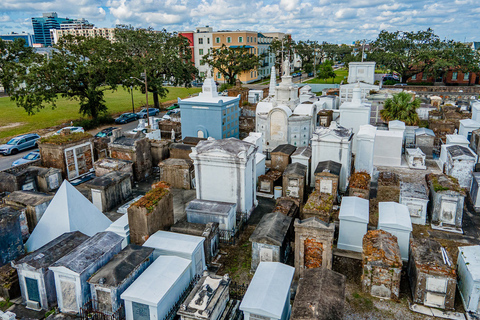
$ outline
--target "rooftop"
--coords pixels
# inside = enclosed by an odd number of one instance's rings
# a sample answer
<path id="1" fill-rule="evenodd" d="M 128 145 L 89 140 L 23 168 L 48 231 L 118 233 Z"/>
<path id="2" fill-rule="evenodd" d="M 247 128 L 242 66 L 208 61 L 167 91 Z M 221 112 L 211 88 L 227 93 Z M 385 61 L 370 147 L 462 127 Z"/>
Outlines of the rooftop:
<path id="1" fill-rule="evenodd" d="M 272 212 L 264 215 L 258 224 L 254 231 L 250 237 L 250 242 L 255 242 L 269 244 L 278 246 L 282 246 L 285 240 L 285 238 L 290 227 L 292 222 L 292 218 L 285 215 L 279 212 Z"/>
<path id="2" fill-rule="evenodd" d="M 420 199 L 425 200 L 429 200 L 429 199 L 426 187 L 423 184 L 419 183 L 413 183 L 401 182 L 400 187 L 400 193 L 401 197 L 406 197 Z"/>
<path id="3" fill-rule="evenodd" d="M 228 139 L 214 140 L 210 140 L 200 141 L 195 148 L 197 154 L 201 154 L 206 153 L 218 151 L 227 153 L 233 155 L 237 156 L 242 152 L 246 153 L 250 150 L 254 151 L 258 148 L 256 146 L 250 143 L 234 138 L 226 138 Z"/>
<path id="4" fill-rule="evenodd" d="M 302 176 L 306 176 L 307 172 L 307 166 L 303 164 L 296 162 L 295 163 L 291 163 L 286 167 L 284 172 L 283 175 L 294 174 L 296 174 Z"/>
<path id="5" fill-rule="evenodd" d="M 458 247 L 460 257 L 460 254 L 465 262 L 465 266 L 472 276 L 474 281 L 480 281 L 480 248 L 479 244 L 474 246 L 466 246 Z"/>
<path id="6" fill-rule="evenodd" d="M 159 250 L 167 252 L 177 252 L 187 254 L 184 256 L 190 256 L 196 250 L 198 246 L 203 244 L 205 238 L 201 237 L 195 236 L 165 231 L 158 231 L 150 236 L 144 244 L 143 246 L 150 247 Z"/>
<path id="7" fill-rule="evenodd" d="M 130 277 L 130 276 L 137 268 L 151 257 L 154 250 L 155 249 L 146 247 L 130 244 L 117 254 L 104 266 L 95 273 L 88 281 L 90 284 L 99 284 L 105 287 L 116 287 L 121 284 Z"/>
<path id="8" fill-rule="evenodd" d="M 185 210 L 187 211 L 195 211 L 211 213 L 219 214 L 224 215 L 228 215 L 231 211 L 235 212 L 236 205 L 235 203 L 231 203 L 215 201 L 195 199 L 189 202 Z"/>
<path id="9" fill-rule="evenodd" d="M 323 161 L 319 162 L 316 168 L 315 173 L 320 173 L 324 172 L 333 174 L 339 176 L 341 171 L 341 167 L 342 167 L 341 163 L 334 162 L 334 161 L 329 160 L 327 161 Z"/>
<path id="10" fill-rule="evenodd" d="M 476 156 L 469 148 L 464 146 L 458 145 L 448 145 L 450 146 L 446 146 L 446 150 L 450 153 L 452 157 L 460 157 L 465 156 L 475 158 Z"/>
<path id="11" fill-rule="evenodd" d="M 412 225 L 409 210 L 407 206 L 394 202 L 379 202 L 378 206 L 379 210 L 378 228 L 387 227 L 408 231 L 412 231 Z"/>
<path id="12" fill-rule="evenodd" d="M 25 191 L 21 190 L 19 191 L 15 191 L 10 194 L 3 200 L 7 202 L 9 201 L 21 204 L 27 206 L 36 206 L 51 200 L 53 196 L 48 194 L 31 191 Z"/>
<path id="13" fill-rule="evenodd" d="M 282 144 L 278 146 L 272 151 L 271 150 L 272 155 L 274 153 L 282 153 L 290 155 L 294 153 L 296 149 L 296 147 L 290 144 Z"/>
<path id="14" fill-rule="evenodd" d="M 295 152 L 291 155 L 291 157 L 300 156 L 307 157 L 305 158 L 310 158 L 312 154 L 312 150 L 310 146 L 306 147 L 298 147 Z"/>
<path id="15" fill-rule="evenodd" d="M 391 267 L 398 268 L 402 268 L 402 263 L 400 249 L 397 241 L 397 237 L 383 230 L 379 229 L 368 231 L 363 238 L 363 253 L 362 255 L 364 262 L 373 265 L 390 268 Z"/>
<path id="16" fill-rule="evenodd" d="M 430 274 L 443 274 L 453 276 L 455 276 L 455 266 L 447 250 L 444 251 L 450 262 L 449 266 L 445 261 L 441 249 L 442 247 L 438 241 L 430 238 L 412 238 L 410 245 L 411 254 L 414 260 L 417 269 L 418 269 L 422 272 Z"/>
<path id="17" fill-rule="evenodd" d="M 342 200 L 340 208 L 339 219 L 342 220 L 342 219 L 364 223 L 368 223 L 369 219 L 369 200 L 353 196 L 344 196 Z"/>

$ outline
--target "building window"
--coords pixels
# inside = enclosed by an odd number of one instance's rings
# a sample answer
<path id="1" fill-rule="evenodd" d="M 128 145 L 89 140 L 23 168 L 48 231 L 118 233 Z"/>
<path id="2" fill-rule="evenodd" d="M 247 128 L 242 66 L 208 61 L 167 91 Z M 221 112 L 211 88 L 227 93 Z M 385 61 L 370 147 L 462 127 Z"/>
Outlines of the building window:
<path id="1" fill-rule="evenodd" d="M 238 37 L 238 41 L 239 43 L 243 43 L 243 37 Z M 248 39 L 248 38 L 247 37 L 247 39 Z"/>
<path id="2" fill-rule="evenodd" d="M 253 78 L 253 71 L 251 71 L 251 78 Z"/>
<path id="3" fill-rule="evenodd" d="M 217 78 L 220 79 L 221 79 L 221 74 L 219 71 L 217 74 Z"/>
<path id="4" fill-rule="evenodd" d="M 203 55 L 204 54 L 204 50 L 203 49 L 199 49 L 199 55 Z"/>
<path id="5" fill-rule="evenodd" d="M 464 74 L 464 78 L 463 79 L 464 81 L 468 81 L 469 79 L 469 75 L 470 77 L 469 72 L 468 72 Z"/>
<path id="6" fill-rule="evenodd" d="M 220 43 L 220 37 L 216 37 L 216 43 Z"/>
<path id="7" fill-rule="evenodd" d="M 206 64 L 205 63 L 202 59 L 200 62 L 201 67 L 202 66 Z"/>
<path id="8" fill-rule="evenodd" d="M 416 74 L 411 77 L 412 80 L 416 80 L 417 76 Z"/>
<path id="9" fill-rule="evenodd" d="M 204 72 L 200 72 L 200 77 L 204 78 L 203 77 L 205 76 L 205 73 Z"/>
<path id="10" fill-rule="evenodd" d="M 207 38 L 207 44 L 210 44 L 210 38 Z"/>
<path id="11" fill-rule="evenodd" d="M 458 76 L 458 72 L 453 72 L 452 75 L 452 80 L 457 80 Z"/>
<path id="12" fill-rule="evenodd" d="M 231 37 L 227 37 L 227 43 L 231 43 Z"/>
<path id="13" fill-rule="evenodd" d="M 254 39 L 254 42 L 258 41 L 257 40 L 256 36 Z"/>
<path id="14" fill-rule="evenodd" d="M 199 44 L 203 44 L 203 38 L 199 38 L 198 41 Z"/>

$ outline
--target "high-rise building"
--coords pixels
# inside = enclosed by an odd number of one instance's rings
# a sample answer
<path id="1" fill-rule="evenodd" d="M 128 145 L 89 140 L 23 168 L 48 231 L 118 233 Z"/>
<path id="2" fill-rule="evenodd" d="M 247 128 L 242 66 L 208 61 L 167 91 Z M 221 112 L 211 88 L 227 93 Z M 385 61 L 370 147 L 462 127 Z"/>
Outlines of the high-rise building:
<path id="1" fill-rule="evenodd" d="M 7 42 L 10 41 L 14 42 L 13 41 L 16 39 L 21 38 L 25 40 L 26 46 L 31 47 L 33 46 L 33 35 L 29 33 L 13 33 L 13 32 L 9 34 L 0 34 L 0 39 Z"/>
<path id="2" fill-rule="evenodd" d="M 52 46 L 53 42 L 50 30 L 86 29 L 91 29 L 94 25 L 90 23 L 85 19 L 81 19 L 59 18 L 56 12 L 52 12 L 48 13 L 43 13 L 42 17 L 32 17 L 32 24 L 34 32 L 34 40 L 36 44 L 40 44 L 46 47 Z"/>

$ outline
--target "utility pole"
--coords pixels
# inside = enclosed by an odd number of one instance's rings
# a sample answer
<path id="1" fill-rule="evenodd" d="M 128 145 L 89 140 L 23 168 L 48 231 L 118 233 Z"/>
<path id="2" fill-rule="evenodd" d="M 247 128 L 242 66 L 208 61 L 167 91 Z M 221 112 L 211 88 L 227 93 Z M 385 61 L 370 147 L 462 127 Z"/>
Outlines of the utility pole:
<path id="1" fill-rule="evenodd" d="M 150 126 L 149 113 L 148 96 L 148 92 L 147 77 L 147 73 L 146 69 L 144 69 L 145 79 L 145 84 L 146 98 L 146 102 L 147 118 L 147 125 Z"/>
<path id="2" fill-rule="evenodd" d="M 132 104 L 132 113 L 135 113 L 134 106 L 133 91 L 133 87 L 134 86 L 130 85 L 131 96 Z"/>

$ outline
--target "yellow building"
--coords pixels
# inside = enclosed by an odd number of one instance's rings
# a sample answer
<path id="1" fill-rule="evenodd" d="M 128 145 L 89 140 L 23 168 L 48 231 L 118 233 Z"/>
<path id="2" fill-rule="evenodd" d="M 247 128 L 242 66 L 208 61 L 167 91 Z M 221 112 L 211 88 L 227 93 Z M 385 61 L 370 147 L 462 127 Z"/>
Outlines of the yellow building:
<path id="1" fill-rule="evenodd" d="M 252 31 L 219 31 L 212 34 L 213 42 L 212 46 L 213 50 L 220 48 L 223 45 L 230 47 L 244 46 L 249 49 L 251 53 L 257 55 L 259 54 L 257 38 L 259 33 Z M 255 81 L 259 79 L 259 73 L 257 68 L 248 71 L 240 73 L 237 78 L 243 83 L 249 83 Z M 220 83 L 228 81 L 216 69 L 214 72 L 214 79 Z"/>

